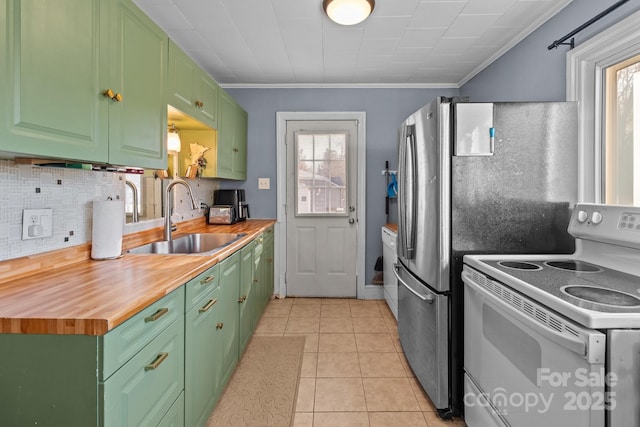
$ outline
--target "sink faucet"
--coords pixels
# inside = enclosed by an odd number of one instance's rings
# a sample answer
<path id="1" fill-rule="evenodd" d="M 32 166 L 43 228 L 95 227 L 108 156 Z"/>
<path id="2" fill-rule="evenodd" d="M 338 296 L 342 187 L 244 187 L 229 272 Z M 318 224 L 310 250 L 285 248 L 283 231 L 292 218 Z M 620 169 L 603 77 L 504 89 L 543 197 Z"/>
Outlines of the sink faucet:
<path id="1" fill-rule="evenodd" d="M 193 192 L 188 182 L 180 178 L 176 177 L 168 184 L 166 190 L 164 194 L 165 197 L 164 202 L 165 211 L 164 222 L 164 241 L 171 241 L 172 239 L 171 230 L 172 232 L 171 219 L 171 206 L 170 197 L 171 191 L 175 185 L 180 184 L 184 186 L 188 189 L 191 202 L 193 209 L 199 209 L 199 206 L 193 195 Z"/>
<path id="2" fill-rule="evenodd" d="M 138 220 L 138 191 L 137 187 L 133 182 L 129 180 L 125 180 L 125 184 L 131 189 L 133 195 L 132 199 L 133 205 L 132 222 L 137 224 Z"/>

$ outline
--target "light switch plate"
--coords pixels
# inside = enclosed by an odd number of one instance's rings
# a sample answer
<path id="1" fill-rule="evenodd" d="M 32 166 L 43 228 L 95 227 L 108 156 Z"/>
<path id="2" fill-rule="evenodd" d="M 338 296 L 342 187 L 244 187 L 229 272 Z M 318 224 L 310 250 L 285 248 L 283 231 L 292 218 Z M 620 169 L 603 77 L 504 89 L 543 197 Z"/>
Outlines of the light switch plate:
<path id="1" fill-rule="evenodd" d="M 26 240 L 53 236 L 52 235 L 52 209 L 25 209 L 23 212 L 23 225 L 22 240 Z"/>
<path id="2" fill-rule="evenodd" d="M 258 178 L 258 188 L 267 190 L 270 189 L 270 178 Z"/>

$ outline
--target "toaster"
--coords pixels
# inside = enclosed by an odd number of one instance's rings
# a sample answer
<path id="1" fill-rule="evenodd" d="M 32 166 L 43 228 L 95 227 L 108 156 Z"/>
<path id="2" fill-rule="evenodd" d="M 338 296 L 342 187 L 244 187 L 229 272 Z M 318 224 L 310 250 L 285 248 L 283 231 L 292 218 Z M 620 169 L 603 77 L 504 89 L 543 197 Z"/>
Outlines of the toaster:
<path id="1" fill-rule="evenodd" d="M 210 207 L 208 212 L 207 219 L 207 224 L 233 224 L 237 222 L 237 216 L 235 211 L 235 207 L 231 205 L 215 205 Z"/>

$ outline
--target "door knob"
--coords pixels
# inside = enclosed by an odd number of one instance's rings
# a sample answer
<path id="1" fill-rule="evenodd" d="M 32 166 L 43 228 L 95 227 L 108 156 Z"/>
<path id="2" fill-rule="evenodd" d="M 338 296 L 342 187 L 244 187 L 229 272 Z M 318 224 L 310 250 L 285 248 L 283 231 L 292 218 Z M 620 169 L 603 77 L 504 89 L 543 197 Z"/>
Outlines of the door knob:
<path id="1" fill-rule="evenodd" d="M 353 224 L 355 223 L 355 219 L 351 218 L 349 218 L 348 222 L 350 223 L 348 224 Z"/>

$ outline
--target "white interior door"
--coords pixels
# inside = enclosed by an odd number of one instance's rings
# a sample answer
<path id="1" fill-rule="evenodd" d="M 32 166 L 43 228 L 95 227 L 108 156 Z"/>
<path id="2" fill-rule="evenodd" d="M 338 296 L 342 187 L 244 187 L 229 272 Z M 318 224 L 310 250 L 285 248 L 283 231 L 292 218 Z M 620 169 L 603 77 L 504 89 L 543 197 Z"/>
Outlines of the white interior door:
<path id="1" fill-rule="evenodd" d="M 286 283 L 288 296 L 356 297 L 357 245 L 357 137 L 358 127 L 356 119 L 334 121 L 287 121 L 286 132 L 287 158 L 287 201 L 286 205 L 287 249 Z"/>

